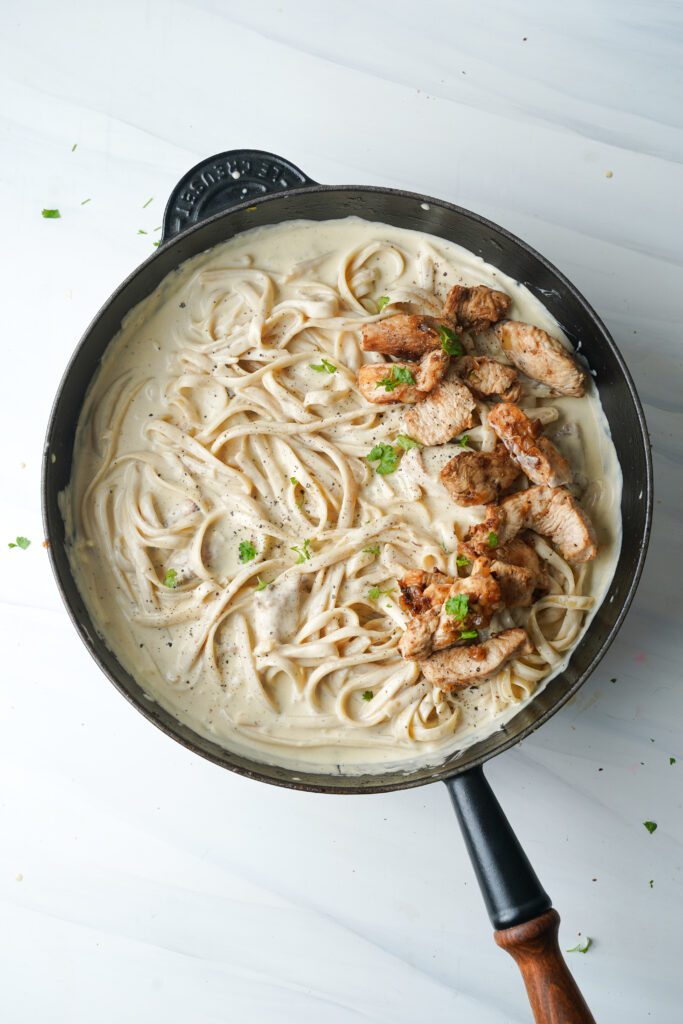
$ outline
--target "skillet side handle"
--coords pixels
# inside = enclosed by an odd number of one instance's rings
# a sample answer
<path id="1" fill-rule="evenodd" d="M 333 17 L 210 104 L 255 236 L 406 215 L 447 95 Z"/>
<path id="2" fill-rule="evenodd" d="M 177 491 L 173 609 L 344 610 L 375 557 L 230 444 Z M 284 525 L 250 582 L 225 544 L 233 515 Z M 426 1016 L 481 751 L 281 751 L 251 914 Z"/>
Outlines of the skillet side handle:
<path id="1" fill-rule="evenodd" d="M 293 163 L 272 153 L 256 150 L 239 149 L 224 152 L 203 160 L 188 171 L 173 189 L 165 209 L 161 242 L 165 243 L 183 231 L 215 214 L 244 203 L 251 202 L 263 196 L 317 184 Z"/>
<path id="2" fill-rule="evenodd" d="M 514 957 L 523 976 L 536 1024 L 596 1024 L 564 961 L 558 943 L 559 918 L 513 831 L 481 768 L 477 767 L 446 782 L 491 922 L 496 930 L 494 940 Z"/>

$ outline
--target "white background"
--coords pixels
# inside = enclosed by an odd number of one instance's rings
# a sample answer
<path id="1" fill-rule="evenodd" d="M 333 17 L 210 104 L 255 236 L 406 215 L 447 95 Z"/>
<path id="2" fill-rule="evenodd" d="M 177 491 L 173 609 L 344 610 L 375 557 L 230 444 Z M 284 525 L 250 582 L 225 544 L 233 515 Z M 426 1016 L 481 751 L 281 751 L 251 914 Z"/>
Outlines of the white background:
<path id="1" fill-rule="evenodd" d="M 1 15 L 2 344 L 0 558 L 2 672 L 0 676 L 0 1011 L 5 1022 L 237 1022 L 497 1024 L 530 1020 L 514 963 L 495 946 L 443 787 L 362 799 L 303 795 L 250 783 L 196 758 L 154 729 L 106 682 L 79 643 L 58 597 L 41 543 L 38 464 L 49 406 L 66 361 L 83 329 L 116 284 L 150 252 L 166 197 L 178 178 L 201 157 L 240 145 L 280 152 L 321 182 L 386 184 L 440 195 L 488 216 L 525 238 L 565 271 L 603 316 L 627 359 L 644 402 L 653 439 L 657 489 L 654 541 L 636 602 L 610 653 L 576 699 L 530 740 L 491 764 L 487 773 L 563 918 L 562 944 L 573 946 L 578 932 L 592 936 L 593 948 L 569 959 L 600 1024 L 672 1023 L 680 1018 L 683 721 L 681 590 L 681 160 L 681 4 L 577 1 L 569 6 L 543 3 L 247 1 L 58 3 L 2 0 Z M 18 533 L 33 540 L 27 552 L 6 546 Z M 59 207 L 61 220 L 42 220 L 42 207 Z M 642 827 L 645 818 L 659 823 L 653 836 Z"/>

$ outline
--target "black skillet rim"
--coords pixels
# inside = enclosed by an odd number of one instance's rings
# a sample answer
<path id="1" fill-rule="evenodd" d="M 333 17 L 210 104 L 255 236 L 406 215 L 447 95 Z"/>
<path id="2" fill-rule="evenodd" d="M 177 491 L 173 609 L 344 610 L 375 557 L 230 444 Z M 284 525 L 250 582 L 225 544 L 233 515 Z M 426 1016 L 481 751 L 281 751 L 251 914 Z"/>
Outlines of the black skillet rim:
<path id="1" fill-rule="evenodd" d="M 281 192 L 249 197 L 242 202 L 208 217 L 163 241 L 151 256 L 132 271 L 110 295 L 92 319 L 75 348 L 62 375 L 50 412 L 43 451 L 41 482 L 42 516 L 51 567 L 63 602 L 78 634 L 98 667 L 122 695 L 148 720 L 168 736 L 195 754 L 244 777 L 288 789 L 338 795 L 377 794 L 415 788 L 437 781 L 445 781 L 477 767 L 528 738 L 571 699 L 599 664 L 614 640 L 629 610 L 642 574 L 650 538 L 653 512 L 653 471 L 649 437 L 644 412 L 631 375 L 619 350 L 601 319 L 579 290 L 549 261 L 526 242 L 489 219 L 445 200 L 406 190 L 360 185 L 324 185 L 315 183 Z M 270 765 L 250 758 L 248 764 L 228 763 L 225 758 L 241 755 L 208 740 L 203 741 L 217 748 L 217 752 L 201 747 L 194 739 L 180 734 L 184 726 L 159 704 L 153 706 L 173 721 L 166 722 L 147 707 L 108 669 L 99 656 L 97 646 L 107 647 L 94 630 L 87 630 L 72 606 L 52 549 L 49 501 L 51 439 L 63 389 L 94 327 L 126 288 L 175 243 L 234 213 L 290 196 L 347 191 L 396 196 L 453 211 L 501 234 L 516 246 L 524 250 L 545 267 L 586 311 L 605 341 L 616 361 L 636 414 L 645 462 L 645 496 L 642 536 L 634 571 L 617 617 L 587 667 L 555 702 L 513 737 L 501 732 L 502 741 L 491 751 L 450 766 L 447 760 L 432 768 L 420 769 L 383 784 L 373 784 L 374 773 L 355 776 L 338 776 Z M 355 781 L 357 785 L 340 787 L 332 784 L 336 777 Z M 263 768 L 289 772 L 293 778 L 264 774 Z M 583 637 L 597 625 L 594 618 Z M 393 777 L 401 773 L 401 768 L 392 770 Z M 166 272 L 171 273 L 181 264 L 177 264 Z M 204 738 L 189 729 L 200 741 Z"/>

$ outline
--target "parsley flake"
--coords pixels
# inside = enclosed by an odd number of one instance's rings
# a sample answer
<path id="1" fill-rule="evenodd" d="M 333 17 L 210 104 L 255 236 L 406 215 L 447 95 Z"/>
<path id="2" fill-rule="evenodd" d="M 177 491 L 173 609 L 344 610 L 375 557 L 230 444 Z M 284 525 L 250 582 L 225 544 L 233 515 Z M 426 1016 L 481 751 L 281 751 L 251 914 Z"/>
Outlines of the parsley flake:
<path id="1" fill-rule="evenodd" d="M 310 550 L 310 539 L 305 539 L 302 546 L 291 546 L 291 550 L 297 553 L 298 557 L 295 564 L 301 564 L 312 558 L 312 554 Z"/>
<path id="2" fill-rule="evenodd" d="M 592 944 L 592 939 L 586 935 L 585 939 L 584 939 L 577 943 L 577 945 L 573 947 L 566 950 L 567 953 L 571 953 L 578 952 L 583 954 L 587 953 L 590 948 Z"/>
<path id="3" fill-rule="evenodd" d="M 164 586 L 170 589 L 175 589 L 177 586 L 177 569 L 169 568 L 166 573 L 163 582 Z"/>
<path id="4" fill-rule="evenodd" d="M 652 890 L 654 884 L 654 880 L 652 879 L 650 880 L 649 881 L 649 886 Z"/>
<path id="5" fill-rule="evenodd" d="M 378 600 L 380 597 L 385 596 L 389 597 L 393 592 L 394 588 L 383 590 L 378 586 L 374 586 L 368 589 L 368 598 L 371 600 Z"/>
<path id="6" fill-rule="evenodd" d="M 473 639 L 477 639 L 479 635 L 478 631 L 475 629 L 461 632 L 459 638 L 461 640 Z"/>
<path id="7" fill-rule="evenodd" d="M 458 594 L 447 599 L 445 603 L 445 610 L 447 614 L 459 620 L 463 620 L 467 615 L 469 608 L 469 595 L 465 594 Z"/>
<path id="8" fill-rule="evenodd" d="M 142 235 L 147 235 L 148 233 L 146 230 L 142 229 L 138 229 L 137 234 Z"/>
<path id="9" fill-rule="evenodd" d="M 376 388 L 384 388 L 386 392 L 393 392 L 398 386 L 403 384 L 411 386 L 415 386 L 416 382 L 411 372 L 407 367 L 403 367 L 393 364 L 390 371 L 389 376 L 384 378 L 377 382 Z"/>
<path id="10" fill-rule="evenodd" d="M 299 488 L 301 493 L 298 494 L 298 497 L 295 493 L 295 502 L 300 509 L 304 503 L 304 492 L 303 485 L 298 481 L 296 477 L 290 476 L 290 481 L 295 491 Z"/>
<path id="11" fill-rule="evenodd" d="M 75 143 L 72 145 L 71 152 L 75 152 L 77 148 L 78 143 Z"/>
<path id="12" fill-rule="evenodd" d="M 464 556 L 458 556 L 456 559 L 456 565 L 459 567 L 465 567 L 470 564 L 470 559 Z"/>
<path id="13" fill-rule="evenodd" d="M 470 440 L 469 435 L 465 435 L 456 441 L 457 446 L 464 448 L 469 446 L 469 442 Z"/>
<path id="14" fill-rule="evenodd" d="M 257 578 L 258 582 L 255 588 L 256 591 L 259 592 L 265 590 L 270 584 L 269 582 L 261 580 L 261 579 L 258 575 Z"/>
<path id="15" fill-rule="evenodd" d="M 372 449 L 367 457 L 369 462 L 376 462 L 375 470 L 380 475 L 387 475 L 393 473 L 397 468 L 399 460 L 399 454 L 393 446 L 387 443 L 381 442 Z"/>
<path id="16" fill-rule="evenodd" d="M 643 824 L 644 826 L 650 834 L 654 833 L 658 826 L 656 822 L 650 821 L 644 821 Z"/>
<path id="17" fill-rule="evenodd" d="M 150 197 L 143 205 L 142 207 L 143 209 L 150 205 L 153 200 L 153 197 Z"/>
<path id="18" fill-rule="evenodd" d="M 320 364 L 309 364 L 309 367 L 315 371 L 321 373 L 325 372 L 331 375 L 335 373 L 338 368 L 325 358 L 322 358 Z"/>
<path id="19" fill-rule="evenodd" d="M 57 219 L 61 218 L 61 214 L 59 209 L 47 209 L 43 208 L 41 212 L 42 217 L 46 219 Z"/>
<path id="20" fill-rule="evenodd" d="M 452 329 L 444 325 L 439 325 L 438 330 L 442 349 L 447 355 L 458 357 L 463 355 L 464 351 L 463 345 Z"/>
<path id="21" fill-rule="evenodd" d="M 380 545 L 371 545 L 370 546 L 363 548 L 361 552 L 379 556 L 380 554 Z"/>
<path id="22" fill-rule="evenodd" d="M 239 545 L 239 559 L 240 563 L 246 563 L 253 560 L 257 556 L 257 551 L 253 544 L 249 541 L 242 541 Z"/>
<path id="23" fill-rule="evenodd" d="M 495 531 L 491 531 L 488 535 L 488 543 L 489 547 L 495 547 L 498 545 L 499 541 L 498 535 Z"/>
<path id="24" fill-rule="evenodd" d="M 369 690 L 365 690 L 362 695 L 362 699 L 365 701 L 370 701 L 373 699 L 374 695 L 373 691 Z"/>
<path id="25" fill-rule="evenodd" d="M 11 542 L 7 545 L 10 549 L 15 548 L 19 548 L 25 550 L 30 546 L 31 542 L 27 537 L 17 536 L 15 542 Z"/>
<path id="26" fill-rule="evenodd" d="M 670 756 L 669 759 L 669 763 L 670 765 L 674 765 L 676 762 L 676 758 L 672 756 Z"/>
<path id="27" fill-rule="evenodd" d="M 83 200 L 80 205 L 85 205 L 91 202 L 91 198 L 87 198 Z"/>
<path id="28" fill-rule="evenodd" d="M 396 439 L 396 444 L 405 451 L 408 451 L 414 448 L 421 448 L 421 443 L 407 435 L 399 434 Z"/>
<path id="29" fill-rule="evenodd" d="M 380 297 L 377 301 L 377 312 L 381 313 L 385 307 L 391 301 L 389 296 L 384 295 Z"/>

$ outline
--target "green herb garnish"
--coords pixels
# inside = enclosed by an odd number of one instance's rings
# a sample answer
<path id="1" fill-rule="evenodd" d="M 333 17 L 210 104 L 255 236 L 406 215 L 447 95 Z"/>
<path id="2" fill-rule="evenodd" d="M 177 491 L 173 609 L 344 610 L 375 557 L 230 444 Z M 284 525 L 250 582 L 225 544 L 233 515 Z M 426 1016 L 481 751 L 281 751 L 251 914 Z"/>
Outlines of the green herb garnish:
<path id="1" fill-rule="evenodd" d="M 370 690 L 365 690 L 362 695 L 362 699 L 365 701 L 370 701 L 372 700 L 374 695 L 372 691 Z"/>
<path id="2" fill-rule="evenodd" d="M 643 824 L 644 826 L 650 834 L 654 833 L 658 826 L 656 822 L 650 821 L 644 821 Z"/>
<path id="3" fill-rule="evenodd" d="M 310 539 L 305 539 L 301 547 L 296 546 L 292 546 L 291 550 L 297 553 L 298 556 L 296 564 L 301 564 L 306 561 L 311 559 L 312 555 L 310 551 Z"/>
<path id="4" fill-rule="evenodd" d="M 495 547 L 498 545 L 499 541 L 498 535 L 495 531 L 491 531 L 488 535 L 488 543 L 489 547 Z"/>
<path id="5" fill-rule="evenodd" d="M 371 545 L 370 546 L 363 548 L 361 552 L 379 556 L 380 554 L 380 545 Z"/>
<path id="6" fill-rule="evenodd" d="M 325 358 L 322 359 L 320 364 L 309 364 L 309 367 L 315 371 L 321 373 L 325 372 L 331 375 L 335 373 L 338 368 L 332 364 Z"/>
<path id="7" fill-rule="evenodd" d="M 458 556 L 456 559 L 456 565 L 459 567 L 464 567 L 470 564 L 470 560 L 464 556 Z"/>
<path id="8" fill-rule="evenodd" d="M 85 205 L 91 201 L 91 199 L 89 198 L 84 199 L 86 200 L 81 201 L 81 204 L 79 205 Z"/>
<path id="9" fill-rule="evenodd" d="M 249 541 L 242 541 L 239 545 L 239 559 L 240 563 L 246 563 L 254 559 L 257 555 L 257 551 L 253 544 Z"/>
<path id="10" fill-rule="evenodd" d="M 473 639 L 477 639 L 479 634 L 477 630 L 468 630 L 460 633 L 459 639 L 462 640 Z"/>
<path id="11" fill-rule="evenodd" d="M 389 392 L 393 392 L 398 386 L 403 384 L 411 386 L 415 386 L 416 382 L 411 372 L 408 368 L 399 366 L 395 364 L 391 366 L 389 375 L 376 383 L 377 388 L 384 387 L 385 391 Z"/>
<path id="12" fill-rule="evenodd" d="M 171 568 L 167 570 L 163 582 L 164 586 L 170 589 L 175 589 L 177 585 L 177 572 L 175 569 Z"/>
<path id="13" fill-rule="evenodd" d="M 469 595 L 465 594 L 458 594 L 447 599 L 445 603 L 445 610 L 447 614 L 459 620 L 463 620 L 466 616 L 469 609 Z"/>
<path id="14" fill-rule="evenodd" d="M 567 953 L 571 953 L 578 952 L 583 954 L 587 953 L 590 948 L 592 944 L 592 939 L 586 935 L 586 938 L 578 943 L 575 947 L 570 948 L 566 950 Z"/>
<path id="15" fill-rule="evenodd" d="M 672 756 L 670 756 L 669 759 L 669 763 L 670 765 L 674 765 L 676 762 L 676 758 Z"/>
<path id="16" fill-rule="evenodd" d="M 142 207 L 143 209 L 150 205 L 153 200 L 153 197 L 150 197 L 143 205 Z"/>
<path id="17" fill-rule="evenodd" d="M 399 460 L 399 454 L 393 446 L 387 443 L 381 442 L 373 448 L 367 457 L 369 462 L 376 462 L 375 470 L 380 475 L 387 475 L 392 473 L 396 470 Z"/>
<path id="18" fill-rule="evenodd" d="M 648 884 L 651 889 L 653 888 L 654 881 L 655 880 L 651 879 Z"/>
<path id="19" fill-rule="evenodd" d="M 393 592 L 395 588 L 392 588 L 385 590 L 380 589 L 378 586 L 372 586 L 368 591 L 368 598 L 372 600 L 377 600 L 383 596 L 390 596 Z"/>
<path id="20" fill-rule="evenodd" d="M 407 435 L 399 434 L 396 439 L 396 444 L 405 451 L 408 451 L 414 448 L 420 448 L 422 444 Z"/>
<path id="21" fill-rule="evenodd" d="M 260 577 L 257 576 L 258 583 L 254 589 L 258 592 L 262 591 L 265 589 L 271 584 L 266 581 L 262 581 Z"/>
<path id="22" fill-rule="evenodd" d="M 137 233 L 140 235 L 147 235 L 148 233 L 146 230 L 142 229 L 138 229 Z"/>
<path id="23" fill-rule="evenodd" d="M 61 214 L 59 209 L 42 209 L 41 214 L 43 218 L 48 219 L 57 219 L 61 218 Z"/>
<path id="24" fill-rule="evenodd" d="M 77 148 L 78 143 L 75 143 L 72 145 L 71 152 L 75 152 Z"/>
<path id="25" fill-rule="evenodd" d="M 15 542 L 11 542 L 7 545 L 10 549 L 15 548 L 19 548 L 25 550 L 30 546 L 31 542 L 27 537 L 17 536 Z"/>
<path id="26" fill-rule="evenodd" d="M 385 307 L 391 301 L 389 296 L 381 296 L 377 301 L 377 312 L 381 313 Z"/>
<path id="27" fill-rule="evenodd" d="M 469 446 L 469 440 L 470 440 L 468 435 L 464 435 L 464 436 L 456 441 L 457 445 L 462 448 Z"/>
<path id="28" fill-rule="evenodd" d="M 439 325 L 438 330 L 442 348 L 445 353 L 449 355 L 458 357 L 463 355 L 465 349 L 453 330 L 444 325 Z"/>
<path id="29" fill-rule="evenodd" d="M 298 481 L 296 477 L 292 476 L 289 479 L 296 493 L 297 488 L 301 488 L 301 492 L 297 497 L 295 493 L 295 500 L 296 504 L 299 508 L 303 507 L 304 501 L 304 492 L 303 485 Z"/>

